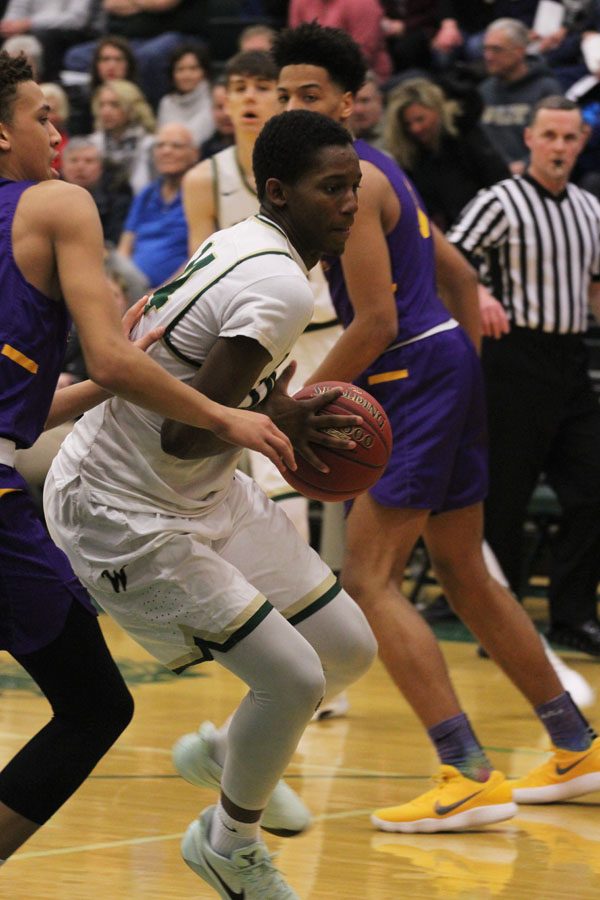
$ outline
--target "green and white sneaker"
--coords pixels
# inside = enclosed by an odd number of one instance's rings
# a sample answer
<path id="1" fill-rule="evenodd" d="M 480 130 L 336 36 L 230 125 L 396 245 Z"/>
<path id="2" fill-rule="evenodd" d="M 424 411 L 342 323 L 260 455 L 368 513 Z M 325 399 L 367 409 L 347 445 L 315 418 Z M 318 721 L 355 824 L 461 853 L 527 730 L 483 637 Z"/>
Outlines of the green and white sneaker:
<path id="1" fill-rule="evenodd" d="M 222 768 L 212 757 L 210 753 L 216 732 L 215 726 L 207 721 L 202 724 L 197 732 L 184 735 L 173 745 L 172 756 L 175 769 L 185 780 L 194 785 L 220 790 Z M 297 794 L 284 780 L 279 780 L 263 813 L 260 825 L 264 830 L 280 837 L 289 837 L 297 835 L 307 830 L 311 823 L 311 814 Z"/>
<path id="2" fill-rule="evenodd" d="M 235 851 L 231 858 L 225 858 L 215 852 L 210 846 L 208 838 L 215 807 L 211 806 L 202 812 L 199 818 L 193 821 L 187 829 L 181 842 L 181 851 L 184 861 L 195 873 L 212 887 L 222 898 L 244 900 L 299 900 L 298 896 L 285 881 L 282 875 L 272 863 L 272 858 L 263 843 L 257 842 Z"/>

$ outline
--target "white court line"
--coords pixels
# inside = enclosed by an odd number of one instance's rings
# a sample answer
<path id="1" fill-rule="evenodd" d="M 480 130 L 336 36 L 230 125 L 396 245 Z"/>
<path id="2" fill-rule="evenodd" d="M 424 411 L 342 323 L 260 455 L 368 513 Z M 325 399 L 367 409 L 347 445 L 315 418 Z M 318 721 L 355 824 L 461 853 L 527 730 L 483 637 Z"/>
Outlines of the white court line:
<path id="1" fill-rule="evenodd" d="M 36 858 L 58 856 L 73 853 L 77 853 L 108 849 L 126 846 L 137 846 L 145 844 L 179 840 L 183 837 L 183 833 L 134 838 L 109 842 L 93 843 L 43 851 L 35 851 L 19 853 L 12 856 L 10 860 L 11 864 L 15 862 Z M 313 820 L 316 823 L 329 820 L 345 819 L 360 816 L 370 815 L 372 808 L 362 810 L 355 810 L 337 813 L 315 816 Z"/>

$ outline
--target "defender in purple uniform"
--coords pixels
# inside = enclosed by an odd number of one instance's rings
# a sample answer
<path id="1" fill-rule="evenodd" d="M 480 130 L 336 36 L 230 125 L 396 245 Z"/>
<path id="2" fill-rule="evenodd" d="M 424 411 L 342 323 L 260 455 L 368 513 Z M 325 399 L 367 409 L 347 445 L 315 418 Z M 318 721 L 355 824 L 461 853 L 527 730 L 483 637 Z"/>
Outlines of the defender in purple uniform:
<path id="1" fill-rule="evenodd" d="M 448 831 L 498 821 L 516 813 L 511 787 L 502 774 L 494 771 L 459 704 L 434 634 L 400 590 L 406 566 L 418 537 L 424 536 L 434 569 L 454 609 L 533 706 L 557 750 L 560 771 L 550 789 L 533 794 L 560 800 L 600 787 L 598 754 L 588 763 L 593 733 L 554 674 L 532 622 L 512 596 L 489 575 L 482 554 L 482 501 L 486 491 L 485 422 L 481 373 L 475 349 L 479 343 L 479 317 L 475 276 L 431 223 L 412 184 L 388 156 L 357 140 L 362 173 L 358 212 L 341 261 L 332 261 L 328 273 L 332 296 L 346 329 L 310 380 L 353 380 L 379 398 L 391 419 L 395 441 L 392 461 L 377 486 L 355 500 L 348 518 L 346 553 L 342 570 L 342 583 L 362 607 L 378 640 L 381 658 L 395 682 L 427 729 L 442 763 L 437 787 L 409 803 L 376 811 L 372 822 L 384 831 Z M 288 109 L 305 107 L 345 123 L 365 73 L 359 47 L 341 30 L 322 28 L 314 23 L 280 33 L 273 52 L 280 67 L 279 91 Z M 583 779 L 576 774 L 589 765 Z"/>
<path id="2" fill-rule="evenodd" d="M 14 468 L 15 449 L 30 446 L 43 429 L 75 417 L 115 393 L 172 418 L 219 433 L 228 441 L 261 450 L 281 467 L 282 459 L 294 466 L 290 442 L 265 415 L 222 407 L 169 375 L 141 351 L 160 336 L 156 331 L 136 347 L 126 336 L 142 311 L 143 302 L 124 318 L 125 335 L 116 311 L 106 299 L 111 295 L 104 273 L 102 233 L 96 209 L 86 191 L 58 181 L 52 163 L 61 137 L 49 121 L 49 108 L 23 56 L 15 59 L 0 51 L 0 649 L 7 649 L 37 682 L 53 708 L 53 719 L 0 771 L 0 865 L 66 801 L 126 726 L 132 714 L 132 699 L 106 647 L 88 596 L 78 583 L 64 555 L 50 541 L 27 494 L 25 484 Z M 75 320 L 89 369 L 97 383 L 85 382 L 54 393 L 63 358 L 69 322 L 68 310 Z"/>

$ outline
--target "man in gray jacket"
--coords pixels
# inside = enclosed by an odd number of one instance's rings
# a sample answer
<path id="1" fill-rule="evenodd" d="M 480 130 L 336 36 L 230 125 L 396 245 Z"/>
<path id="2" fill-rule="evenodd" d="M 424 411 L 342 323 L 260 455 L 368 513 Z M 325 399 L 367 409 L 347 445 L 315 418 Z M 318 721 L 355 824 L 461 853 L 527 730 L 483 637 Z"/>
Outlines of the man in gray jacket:
<path id="1" fill-rule="evenodd" d="M 485 32 L 484 43 L 484 58 L 488 77 L 478 86 L 484 103 L 481 123 L 492 143 L 505 159 L 513 174 L 522 174 L 525 169 L 528 155 L 523 138 L 523 132 L 533 106 L 543 97 L 562 93 L 561 85 L 541 62 L 528 59 L 526 54 L 529 41 L 529 30 L 523 23 L 515 19 L 501 18 L 491 23 Z"/>

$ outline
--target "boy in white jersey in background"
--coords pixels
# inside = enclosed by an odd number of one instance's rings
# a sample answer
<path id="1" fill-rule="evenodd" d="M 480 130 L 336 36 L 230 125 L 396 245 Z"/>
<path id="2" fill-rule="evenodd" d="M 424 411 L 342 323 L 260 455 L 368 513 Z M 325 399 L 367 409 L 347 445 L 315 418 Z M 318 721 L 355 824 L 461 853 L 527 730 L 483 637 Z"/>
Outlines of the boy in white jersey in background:
<path id="1" fill-rule="evenodd" d="M 198 661 L 214 659 L 247 683 L 249 692 L 232 717 L 229 730 L 204 736 L 186 760 L 200 782 L 221 787 L 220 803 L 204 811 L 188 828 L 181 847 L 188 865 L 222 896 L 295 898 L 258 839 L 259 822 L 277 833 L 304 830 L 308 819 L 289 827 L 288 799 L 304 810 L 298 798 L 278 783 L 316 706 L 326 692 L 337 693 L 365 672 L 375 655 L 375 641 L 362 613 L 275 503 L 269 501 L 254 481 L 235 469 L 240 455 L 203 430 L 186 427 L 115 399 L 80 420 L 54 462 L 46 487 L 46 515 L 51 532 L 94 597 L 138 642 L 176 672 Z M 296 403 L 284 393 L 285 377 L 274 386 L 275 373 L 312 316 L 313 299 L 306 275 L 323 253 L 342 253 L 356 210 L 360 172 L 349 134 L 340 125 L 316 114 L 300 111 L 273 117 L 257 140 L 253 155 L 261 214 L 211 236 L 192 258 L 180 277 L 153 294 L 139 331 L 163 325 L 165 337 L 148 352 L 174 376 L 230 406 L 267 409 L 302 454 L 319 465 L 307 442 L 340 447 L 340 439 L 316 431 L 314 414 L 322 402 Z M 357 417 L 319 416 L 319 427 L 340 427 L 355 422 Z"/>
<path id="2" fill-rule="evenodd" d="M 257 138 L 266 121 L 281 110 L 277 90 L 278 70 L 270 54 L 258 49 L 239 53 L 228 62 L 225 71 L 228 112 L 234 126 L 235 144 L 202 161 L 187 173 L 183 182 L 183 196 L 189 236 L 189 251 L 191 255 L 216 230 L 229 227 L 256 213 L 259 207 L 252 167 L 252 153 Z M 311 321 L 296 343 L 292 356 L 298 365 L 290 385 L 290 394 L 300 389 L 306 377 L 313 372 L 342 332 L 329 295 L 327 283 L 319 264 L 311 270 L 309 278 L 314 291 L 315 309 Z M 261 460 L 259 454 L 249 453 L 247 459 L 248 469 L 267 495 L 278 502 L 304 538 L 309 541 L 308 501 L 288 485 L 272 464 Z M 332 557 L 326 561 L 335 566 L 335 557 L 342 557 L 335 547 L 341 538 L 341 519 L 336 523 L 334 506 L 330 503 L 324 513 L 323 530 L 327 532 L 326 542 L 332 549 Z"/>

